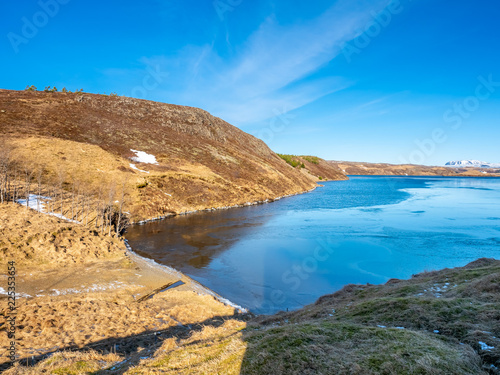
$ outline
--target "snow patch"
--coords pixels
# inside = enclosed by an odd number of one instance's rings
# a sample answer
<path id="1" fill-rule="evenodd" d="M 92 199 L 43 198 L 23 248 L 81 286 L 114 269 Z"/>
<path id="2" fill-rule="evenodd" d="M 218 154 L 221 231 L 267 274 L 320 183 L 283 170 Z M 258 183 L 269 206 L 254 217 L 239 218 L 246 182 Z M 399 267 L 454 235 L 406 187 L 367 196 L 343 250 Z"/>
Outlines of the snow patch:
<path id="1" fill-rule="evenodd" d="M 140 172 L 147 173 L 151 173 L 148 171 L 142 170 L 136 167 L 135 164 L 129 163 L 131 164 L 129 164 L 131 168 L 136 170 Z"/>
<path id="2" fill-rule="evenodd" d="M 476 160 L 461 160 L 457 161 L 451 161 L 446 163 L 445 166 L 450 167 L 464 167 L 469 168 L 467 167 L 484 168 L 496 168 L 500 167 L 500 164 L 487 162 Z"/>
<path id="3" fill-rule="evenodd" d="M 17 298 L 31 298 L 32 296 L 26 293 L 17 293 L 15 294 Z M 7 291 L 4 288 L 0 287 L 0 295 L 8 295 Z"/>
<path id="4" fill-rule="evenodd" d="M 99 291 L 103 291 L 111 289 L 119 289 L 126 286 L 126 284 L 119 281 L 115 281 L 108 284 L 93 284 L 87 288 L 83 287 L 80 289 L 74 288 L 70 288 L 62 290 L 52 289 L 49 292 L 54 296 L 72 294 L 86 293 Z"/>
<path id="5" fill-rule="evenodd" d="M 158 163 L 155 156 L 142 151 L 134 150 L 132 149 L 130 150 L 136 154 L 136 156 L 131 158 L 131 160 L 142 163 L 153 164 L 158 164 Z"/>
<path id="6" fill-rule="evenodd" d="M 80 224 L 80 222 L 70 219 L 60 214 L 52 212 L 47 212 L 45 206 L 47 201 L 52 200 L 52 198 L 48 197 L 41 196 L 33 194 L 30 194 L 28 199 L 19 199 L 16 201 L 17 203 L 39 212 L 53 216 L 66 221 L 75 223 Z"/>

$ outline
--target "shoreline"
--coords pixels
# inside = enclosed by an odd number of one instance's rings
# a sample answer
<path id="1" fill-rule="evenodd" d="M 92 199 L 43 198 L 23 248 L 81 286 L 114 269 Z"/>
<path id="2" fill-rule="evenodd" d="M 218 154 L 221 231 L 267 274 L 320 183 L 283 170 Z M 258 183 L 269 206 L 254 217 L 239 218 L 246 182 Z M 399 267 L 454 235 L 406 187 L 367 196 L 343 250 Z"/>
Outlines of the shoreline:
<path id="1" fill-rule="evenodd" d="M 179 333 L 187 337 L 195 324 L 208 324 L 219 316 L 226 317 L 239 316 L 247 311 L 178 271 L 143 257 L 134 252 L 122 237 L 101 235 L 83 226 L 36 211 L 28 210 L 20 204 L 10 203 L 0 206 L 1 233 L 8 246 L 4 259 L 15 263 L 15 292 L 16 321 L 14 355 L 14 362 L 0 355 L 0 372 L 16 365 L 33 365 L 43 360 L 54 353 L 72 353 L 78 351 L 99 351 L 116 353 L 116 348 L 120 347 L 120 356 L 129 356 L 136 351 L 136 347 L 148 342 L 145 337 L 162 335 L 167 336 Z M 5 314 L 7 298 L 7 276 L 1 276 L 0 299 L 5 305 L 1 312 Z M 0 340 L 8 342 L 7 331 L 3 329 L 0 333 Z"/>
<path id="2" fill-rule="evenodd" d="M 169 266 L 158 263 L 153 259 L 144 257 L 136 253 L 132 248 L 125 236 L 119 236 L 118 239 L 124 246 L 125 254 L 131 262 L 148 274 L 150 279 L 160 279 L 163 275 L 167 278 L 180 280 L 184 285 L 183 290 L 188 289 L 200 296 L 210 296 L 220 303 L 228 307 L 234 308 L 239 313 L 249 313 L 250 310 L 233 302 L 226 298 L 185 274 Z M 189 211 L 183 212 L 176 215 L 171 215 L 145 220 L 131 225 L 142 225 L 151 222 L 159 221 L 171 217 L 179 215 L 186 215 L 201 212 L 211 212 L 219 210 L 227 210 L 233 208 L 240 208 L 275 202 L 282 199 L 311 192 L 324 185 L 318 185 L 313 188 L 306 191 L 299 192 L 261 201 L 248 202 L 239 205 L 219 207 L 210 209 Z M 74 224 L 78 224 L 64 217 L 57 216 L 56 218 L 62 221 Z M 52 216 L 47 213 L 32 207 L 27 207 L 43 215 Z M 20 206 L 24 205 L 20 202 L 16 202 Z"/>
<path id="3" fill-rule="evenodd" d="M 243 204 L 238 204 L 231 206 L 226 206 L 209 208 L 197 210 L 187 211 L 167 215 L 139 221 L 129 223 L 132 225 L 141 225 L 166 219 L 177 216 L 182 216 L 202 212 L 212 212 L 222 210 L 227 210 L 235 208 L 241 208 L 253 206 L 257 205 L 268 204 L 286 198 L 304 194 L 309 193 L 325 185 L 318 185 L 308 190 L 300 192 L 277 197 L 278 198 L 269 198 L 265 200 L 259 201 L 247 202 Z M 329 180 L 332 181 L 337 181 L 335 180 Z M 345 181 L 343 180 L 337 180 L 340 181 Z"/>
<path id="4" fill-rule="evenodd" d="M 214 291 L 183 273 L 169 266 L 161 264 L 152 259 L 141 256 L 134 251 L 128 242 L 127 238 L 122 236 L 127 252 L 133 262 L 137 264 L 141 264 L 161 272 L 165 272 L 171 276 L 176 276 L 180 279 L 186 279 L 189 283 L 193 291 L 201 295 L 209 295 L 213 297 L 222 304 L 235 308 L 240 313 L 252 313 L 249 309 L 241 306 L 220 295 Z M 131 225 L 142 225 L 163 220 L 171 217 L 188 215 L 200 212 L 212 212 L 220 210 L 227 210 L 235 208 L 243 208 L 258 205 L 267 204 L 287 198 L 312 192 L 323 185 L 319 184 L 313 188 L 306 191 L 285 195 L 272 199 L 268 199 L 261 201 L 247 202 L 241 205 L 227 206 L 213 208 L 209 209 L 188 211 L 182 212 L 178 214 L 173 214 L 131 223 Z"/>
<path id="5" fill-rule="evenodd" d="M 146 267 L 151 269 L 153 273 L 163 273 L 178 278 L 191 289 L 191 290 L 199 295 L 207 295 L 211 296 L 224 305 L 235 308 L 240 313 L 249 313 L 248 309 L 236 304 L 195 280 L 183 273 L 169 266 L 161 264 L 152 259 L 146 258 L 141 256 L 134 251 L 125 238 L 123 238 L 123 242 L 125 245 L 127 251 L 127 255 L 131 260 L 135 264 L 140 267 Z"/>

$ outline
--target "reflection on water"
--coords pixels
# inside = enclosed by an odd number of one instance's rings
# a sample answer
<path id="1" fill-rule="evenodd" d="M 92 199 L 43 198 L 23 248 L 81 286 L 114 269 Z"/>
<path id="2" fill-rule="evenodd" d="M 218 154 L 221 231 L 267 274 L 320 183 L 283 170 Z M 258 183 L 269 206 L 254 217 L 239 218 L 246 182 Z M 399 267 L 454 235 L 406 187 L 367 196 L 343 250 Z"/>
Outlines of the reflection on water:
<path id="1" fill-rule="evenodd" d="M 178 269 L 230 299 L 259 313 L 272 313 L 280 310 L 293 309 L 315 301 L 319 296 L 334 292 L 349 283 L 382 283 L 393 277 L 406 278 L 420 271 L 463 265 L 480 257 L 498 257 L 499 233 L 500 179 L 354 177 L 349 181 L 331 182 L 311 193 L 285 199 L 271 204 L 183 216 L 131 228 L 126 235 L 134 249 L 141 254 Z"/>
<path id="2" fill-rule="evenodd" d="M 201 269 L 209 266 L 214 257 L 232 247 L 239 240 L 243 238 L 265 222 L 266 215 L 253 216 L 253 220 L 245 220 L 235 209 L 226 211 L 216 211 L 209 213 L 198 213 L 182 216 L 177 216 L 161 222 L 154 222 L 143 225 L 135 226 L 128 231 L 126 236 L 130 243 L 139 254 L 156 260 L 161 263 L 169 265 L 177 269 L 185 270 L 190 268 Z"/>

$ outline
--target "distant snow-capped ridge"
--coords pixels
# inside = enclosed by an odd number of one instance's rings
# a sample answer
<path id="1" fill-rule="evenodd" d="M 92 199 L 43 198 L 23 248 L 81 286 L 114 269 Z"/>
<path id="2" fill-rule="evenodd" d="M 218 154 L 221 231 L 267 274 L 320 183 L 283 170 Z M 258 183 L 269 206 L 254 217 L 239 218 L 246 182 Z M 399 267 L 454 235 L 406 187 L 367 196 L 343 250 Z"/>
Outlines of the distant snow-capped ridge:
<path id="1" fill-rule="evenodd" d="M 446 163 L 445 166 L 452 167 L 466 167 L 485 168 L 500 168 L 500 164 L 494 164 L 492 163 L 475 160 L 463 160 L 459 161 L 451 161 Z"/>

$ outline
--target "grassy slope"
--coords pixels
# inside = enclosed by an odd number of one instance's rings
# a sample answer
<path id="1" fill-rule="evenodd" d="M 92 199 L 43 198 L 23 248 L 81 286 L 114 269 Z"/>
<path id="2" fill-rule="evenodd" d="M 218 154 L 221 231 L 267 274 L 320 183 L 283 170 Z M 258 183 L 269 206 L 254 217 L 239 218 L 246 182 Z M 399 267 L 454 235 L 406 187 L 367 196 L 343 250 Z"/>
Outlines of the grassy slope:
<path id="1" fill-rule="evenodd" d="M 325 160 L 315 156 L 305 156 L 282 154 L 278 154 L 284 161 L 295 169 L 300 171 L 308 175 L 312 175 L 317 181 L 340 180 L 346 180 L 347 178 L 343 172 L 336 166 L 330 163 Z"/>
<path id="2" fill-rule="evenodd" d="M 461 268 L 419 274 L 409 280 L 391 280 L 385 285 L 350 285 L 335 294 L 320 298 L 316 303 L 296 312 L 261 318 L 260 323 L 253 329 L 268 330 L 272 335 L 256 332 L 249 335 L 250 349 L 244 362 L 250 370 L 245 373 L 272 373 L 271 368 L 312 369 L 320 373 L 327 373 L 334 370 L 340 374 L 393 374 L 476 374 L 487 373 L 486 369 L 496 373 L 490 365 L 500 366 L 500 283 L 500 261 L 482 259 Z M 258 355 L 259 351 L 271 347 L 283 355 L 275 356 L 270 354 Z M 480 341 L 494 348 L 490 350 L 482 350 Z M 293 369 L 290 373 L 302 373 Z"/>
<path id="3" fill-rule="evenodd" d="M 136 220 L 186 211 L 228 206 L 269 199 L 305 191 L 314 187 L 316 178 L 293 169 L 286 164 L 261 141 L 200 109 L 126 98 L 87 94 L 30 92 L 0 90 L 0 137 L 13 144 L 23 161 L 33 164 L 50 164 L 53 169 L 73 171 L 72 178 L 99 183 L 98 173 L 119 184 L 125 179 L 132 198 L 128 209 Z M 156 155 L 159 165 L 135 163 L 137 167 L 150 173 L 143 173 L 129 168 L 130 158 L 134 156 L 132 149 Z M 29 152 L 24 151 L 27 144 Z M 55 176 L 58 171 L 51 170 Z"/>
<path id="4" fill-rule="evenodd" d="M 39 214 L 29 209 L 9 203 L 0 205 L 0 264 L 6 264 L 11 260 L 15 260 L 17 265 L 23 269 L 28 269 L 40 271 L 47 267 L 54 267 L 54 265 L 74 265 L 101 260 L 115 260 L 124 259 L 124 244 L 116 237 L 103 236 L 88 228 L 78 225 L 65 222 L 51 216 Z"/>
<path id="5" fill-rule="evenodd" d="M 491 176 L 500 177 L 500 169 L 482 168 L 459 168 L 437 167 L 418 165 L 398 165 L 381 163 L 348 162 L 342 161 L 327 161 L 334 166 L 337 167 L 348 175 L 391 175 L 402 176 L 406 175 L 415 176 L 433 176 L 478 177 Z"/>
<path id="6" fill-rule="evenodd" d="M 390 280 L 386 285 L 350 285 L 335 294 L 320 298 L 316 303 L 295 312 L 259 317 L 247 322 L 244 317 L 227 317 L 218 324 L 204 323 L 188 337 L 171 338 L 150 344 L 153 349 L 125 373 L 130 374 L 153 374 L 158 373 L 181 374 L 333 374 L 499 374 L 495 366 L 500 367 L 500 283 L 500 261 L 482 259 L 464 267 L 420 274 L 409 280 Z M 100 374 L 115 373 L 106 354 L 93 354 L 92 360 L 86 360 L 88 354 L 69 353 L 55 356 L 30 369 L 17 367 L 18 374 L 33 374 L 44 369 L 70 369 L 66 373 L 83 374 L 77 367 L 90 366 Z M 482 342 L 495 349 L 483 349 L 478 342 Z M 98 359 L 106 361 L 99 365 Z"/>

